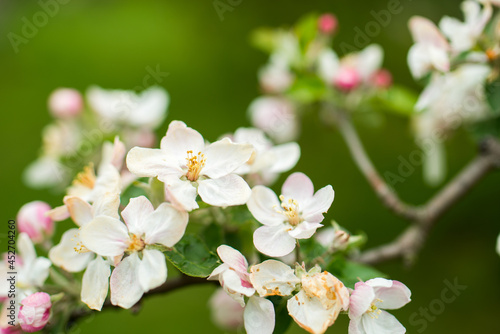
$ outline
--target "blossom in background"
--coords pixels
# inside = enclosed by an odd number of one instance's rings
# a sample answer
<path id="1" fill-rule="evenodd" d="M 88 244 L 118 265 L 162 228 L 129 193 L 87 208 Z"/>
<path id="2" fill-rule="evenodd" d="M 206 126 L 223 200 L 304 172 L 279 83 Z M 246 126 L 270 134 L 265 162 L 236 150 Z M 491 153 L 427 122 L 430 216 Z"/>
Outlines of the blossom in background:
<path id="1" fill-rule="evenodd" d="M 447 72 L 450 68 L 450 62 L 449 58 L 450 46 L 446 39 L 433 22 L 424 17 L 414 16 L 409 20 L 409 28 L 415 43 L 409 50 L 407 61 L 411 72 L 414 78 L 418 79 L 435 69 L 442 72 Z"/>
<path id="2" fill-rule="evenodd" d="M 116 266 L 112 273 L 110 281 L 111 297 L 112 304 L 125 308 L 129 308 L 139 301 L 144 293 L 159 286 L 165 282 L 167 277 L 167 269 L 163 253 L 156 248 L 156 244 L 166 247 L 172 247 L 183 237 L 188 221 L 188 212 L 179 211 L 167 203 L 162 203 L 156 210 L 146 197 L 141 196 L 136 198 L 132 198 L 121 214 L 125 224 L 116 218 L 104 215 L 98 216 L 81 228 L 80 234 L 83 245 L 91 251 L 101 256 L 116 257 L 128 256 L 122 259 Z"/>
<path id="3" fill-rule="evenodd" d="M 272 142 L 267 138 L 262 130 L 255 128 L 238 128 L 230 138 L 236 143 L 251 144 L 255 151 L 249 160 L 234 172 L 240 175 L 247 175 L 247 181 L 251 179 L 254 183 L 267 185 L 272 183 L 278 178 L 280 173 L 285 172 L 293 168 L 300 158 L 300 148 L 298 144 L 294 142 L 273 146 Z"/>
<path id="4" fill-rule="evenodd" d="M 262 130 L 276 142 L 283 143 L 297 139 L 300 131 L 300 126 L 298 118 L 296 114 L 294 105 L 286 99 L 281 97 L 264 96 L 253 100 L 248 109 L 248 114 L 252 125 Z"/>
<path id="5" fill-rule="evenodd" d="M 16 220 L 18 225 L 19 231 L 27 234 L 34 243 L 40 243 L 46 238 L 52 236 L 54 229 L 54 223 L 51 218 L 46 215 L 51 209 L 50 205 L 41 201 L 32 201 L 22 206 L 17 215 L 17 219 Z"/>
<path id="6" fill-rule="evenodd" d="M 59 88 L 52 92 L 49 98 L 48 104 L 49 110 L 54 117 L 59 118 L 71 118 L 80 115 L 83 110 L 83 99 L 81 95 L 77 90 L 69 88 Z"/>
<path id="7" fill-rule="evenodd" d="M 332 222 L 333 227 L 328 227 L 322 228 L 319 232 L 315 234 L 315 239 L 324 247 L 330 250 L 335 251 L 342 251 L 347 249 L 350 245 L 359 241 L 363 238 L 361 235 L 351 235 L 344 229 L 335 222 Z"/>
<path id="8" fill-rule="evenodd" d="M 334 33 L 337 29 L 338 25 L 338 21 L 335 15 L 334 15 L 330 13 L 326 13 L 321 15 L 318 19 L 318 29 L 323 33 L 329 35 Z"/>
<path id="9" fill-rule="evenodd" d="M 252 190 L 252 194 L 247 204 L 249 210 L 257 221 L 265 225 L 254 231 L 254 246 L 261 252 L 269 256 L 278 257 L 289 254 L 296 247 L 296 239 L 309 239 L 321 225 L 320 223 L 324 218 L 323 214 L 329 209 L 334 199 L 334 192 L 331 185 L 326 186 L 314 193 L 314 186 L 310 179 L 303 173 L 293 173 L 288 177 L 283 185 L 279 199 L 272 190 L 264 186 L 255 186 Z"/>
<path id="10" fill-rule="evenodd" d="M 231 297 L 221 288 L 218 288 L 209 300 L 209 305 L 211 312 L 211 316 L 212 320 L 216 325 L 222 329 L 227 330 L 235 330 L 239 328 L 243 325 L 244 321 L 243 316 L 244 311 L 244 307 L 240 303 L 236 301 Z"/>
<path id="11" fill-rule="evenodd" d="M 380 278 L 376 278 L 363 282 L 356 283 L 355 288 L 351 295 L 349 307 L 349 316 L 350 320 L 349 329 L 349 334 L 388 334 L 405 333 L 406 329 L 401 324 L 394 316 L 385 311 L 385 309 L 391 310 L 400 308 L 410 302 L 411 291 L 401 282 Z"/>
<path id="12" fill-rule="evenodd" d="M 176 206 L 188 211 L 198 208 L 196 200 L 198 194 L 205 203 L 216 206 L 223 206 L 240 205 L 246 203 L 250 195 L 250 189 L 248 184 L 234 172 L 248 161 L 254 152 L 253 147 L 248 144 L 235 144 L 228 137 L 210 144 L 206 144 L 201 134 L 179 121 L 174 121 L 170 123 L 165 137 L 161 140 L 161 149 L 152 149 L 135 147 L 127 154 L 127 168 L 136 175 L 143 177 L 156 177 L 164 183 L 168 199 Z"/>
<path id="13" fill-rule="evenodd" d="M 102 118 L 113 122 L 113 124 L 123 124 L 128 126 L 141 128 L 142 127 L 154 129 L 161 125 L 166 116 L 169 102 L 169 95 L 162 87 L 152 87 L 138 94 L 133 91 L 117 90 L 106 90 L 96 86 L 88 88 L 87 95 L 88 101 L 92 109 Z"/>
<path id="14" fill-rule="evenodd" d="M 22 330 L 29 333 L 38 331 L 44 328 L 47 323 L 49 322 L 50 312 L 52 305 L 50 297 L 47 293 L 43 292 L 37 292 L 26 297 L 21 301 L 21 305 L 19 311 L 19 322 Z"/>
<path id="15" fill-rule="evenodd" d="M 260 84 L 265 93 L 281 93 L 287 90 L 292 84 L 296 76 L 290 71 L 289 66 L 286 62 L 286 60 L 281 57 L 277 57 L 275 56 L 270 59 L 269 63 L 262 67 L 258 72 L 258 76 Z"/>
<path id="16" fill-rule="evenodd" d="M 328 85 L 333 85 L 343 91 L 349 91 L 357 88 L 362 84 L 370 84 L 373 76 L 381 67 L 383 59 L 383 50 L 379 45 L 373 44 L 368 46 L 360 52 L 350 54 L 340 59 L 332 49 L 326 48 L 319 54 L 318 61 L 318 74 L 324 81 Z"/>

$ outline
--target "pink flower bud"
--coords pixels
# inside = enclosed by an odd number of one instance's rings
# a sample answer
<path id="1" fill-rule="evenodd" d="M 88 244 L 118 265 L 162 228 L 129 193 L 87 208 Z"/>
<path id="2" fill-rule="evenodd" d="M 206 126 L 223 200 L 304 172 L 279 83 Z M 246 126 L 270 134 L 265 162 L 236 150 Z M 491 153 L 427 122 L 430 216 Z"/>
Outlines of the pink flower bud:
<path id="1" fill-rule="evenodd" d="M 51 208 L 47 203 L 40 201 L 33 201 L 22 206 L 17 215 L 17 222 L 20 233 L 21 232 L 27 233 L 31 240 L 35 243 L 42 242 L 46 236 L 51 236 L 53 232 L 54 226 L 53 220 L 45 215 L 47 211 L 51 210 Z"/>
<path id="2" fill-rule="evenodd" d="M 333 34 L 336 30 L 338 25 L 338 21 L 335 15 L 328 13 L 324 13 L 326 14 L 321 15 L 318 20 L 318 27 L 321 32 L 325 34 Z"/>
<path id="3" fill-rule="evenodd" d="M 60 88 L 51 93 L 49 100 L 49 109 L 52 115 L 57 118 L 69 118 L 74 117 L 78 115 L 82 112 L 83 108 L 83 100 L 81 94 L 77 90 L 68 88 Z"/>
<path id="4" fill-rule="evenodd" d="M 351 67 L 341 67 L 338 72 L 335 79 L 335 85 L 342 90 L 347 91 L 357 88 L 361 84 L 362 79 L 360 75 L 357 70 Z"/>
<path id="5" fill-rule="evenodd" d="M 44 328 L 47 323 L 49 319 L 51 307 L 52 306 L 51 302 L 50 297 L 47 293 L 41 292 L 37 292 L 27 297 L 22 300 L 19 312 L 19 322 L 23 331 L 28 332 L 35 332 L 40 330 Z"/>
<path id="6" fill-rule="evenodd" d="M 212 296 L 209 301 L 210 309 L 211 309 L 212 321 L 218 326 L 223 329 L 228 330 L 235 330 L 243 325 L 243 317 L 244 307 L 243 307 L 226 293 L 223 289 L 218 289 Z"/>
<path id="7" fill-rule="evenodd" d="M 374 73 L 370 79 L 372 85 L 378 88 L 387 88 L 391 86 L 392 82 L 392 76 L 390 72 L 386 69 L 380 69 Z"/>
<path id="8" fill-rule="evenodd" d="M 20 325 L 13 326 L 9 325 L 6 327 L 0 327 L 0 334 L 22 334 L 23 332 L 19 326 Z"/>

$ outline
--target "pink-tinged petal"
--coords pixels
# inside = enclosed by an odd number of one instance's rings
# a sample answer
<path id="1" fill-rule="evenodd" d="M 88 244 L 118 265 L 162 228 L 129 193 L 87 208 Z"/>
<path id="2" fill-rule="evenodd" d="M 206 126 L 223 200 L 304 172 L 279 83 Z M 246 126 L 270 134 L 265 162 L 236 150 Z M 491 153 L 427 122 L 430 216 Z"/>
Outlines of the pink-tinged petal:
<path id="1" fill-rule="evenodd" d="M 20 324 L 23 331 L 28 332 L 35 332 L 43 329 L 48 322 L 50 316 L 50 312 L 52 305 L 50 300 L 50 296 L 44 292 L 37 292 L 26 297 L 22 299 L 18 318 Z"/>
<path id="2" fill-rule="evenodd" d="M 229 265 L 223 263 L 223 264 L 215 268 L 207 279 L 208 280 L 215 280 L 219 279 L 219 275 L 223 273 L 225 271 L 230 269 L 229 266 Z"/>
<path id="3" fill-rule="evenodd" d="M 229 138 L 225 138 L 207 146 L 203 152 L 205 156 L 206 161 L 201 173 L 208 176 L 213 179 L 222 177 L 231 173 L 244 164 L 249 160 L 254 150 L 253 146 L 248 144 L 240 144 L 232 143 Z"/>
<path id="4" fill-rule="evenodd" d="M 318 223 L 324 220 L 323 213 L 326 213 L 331 206 L 333 202 L 335 193 L 331 185 L 329 185 L 322 188 L 315 193 L 314 196 L 305 202 L 302 207 L 302 215 L 305 220 L 311 223 Z M 300 201 L 298 205 L 302 204 Z"/>
<path id="5" fill-rule="evenodd" d="M 165 153 L 159 149 L 154 149 L 135 147 L 131 149 L 127 155 L 126 160 L 127 167 L 130 172 L 141 177 L 154 177 L 163 174 L 169 174 L 176 173 L 180 175 L 182 172 L 177 162 L 170 161 Z"/>
<path id="6" fill-rule="evenodd" d="M 151 213 L 145 218 L 145 222 L 143 226 L 143 230 L 145 234 L 145 240 L 146 244 L 154 244 L 158 243 L 168 247 L 173 247 L 184 235 L 188 222 L 189 216 L 187 212 L 178 210 L 168 203 L 162 203 L 155 211 Z"/>
<path id="7" fill-rule="evenodd" d="M 65 204 L 54 208 L 46 213 L 47 216 L 54 221 L 62 221 L 69 218 L 70 216 L 69 212 Z"/>
<path id="8" fill-rule="evenodd" d="M 450 48 L 448 43 L 437 27 L 433 22 L 426 18 L 418 16 L 413 16 L 409 21 L 409 25 L 410 31 L 415 42 L 435 46 L 447 50 Z"/>
<path id="9" fill-rule="evenodd" d="M 324 333 L 331 324 L 333 324 L 338 314 L 334 308 L 328 310 L 324 308 L 318 298 L 309 298 L 302 289 L 298 294 L 288 300 L 287 307 L 290 315 L 298 325 L 310 333 L 319 334 Z"/>
<path id="10" fill-rule="evenodd" d="M 167 268 L 166 264 L 165 257 L 161 251 L 157 250 L 153 250 L 145 249 L 142 254 L 143 254 L 143 258 L 140 262 L 138 274 L 139 276 L 139 282 L 144 292 L 146 292 L 157 287 L 161 285 L 166 281 L 167 277 Z"/>
<path id="11" fill-rule="evenodd" d="M 64 233 L 59 244 L 50 249 L 49 253 L 49 257 L 53 264 L 69 272 L 78 272 L 85 269 L 94 256 L 93 252 L 80 252 L 82 244 L 79 234 L 79 229 L 73 228 Z"/>
<path id="12" fill-rule="evenodd" d="M 248 301 L 244 311 L 244 326 L 247 334 L 272 334 L 274 330 L 275 324 L 275 313 L 273 303 L 267 299 L 258 297 L 252 296 Z"/>
<path id="13" fill-rule="evenodd" d="M 201 134 L 195 130 L 186 126 L 186 124 L 180 121 L 172 121 L 169 126 L 165 137 L 162 138 L 161 143 L 161 150 L 167 154 L 171 155 L 177 165 L 182 166 L 186 164 L 187 152 L 191 151 L 195 156 L 198 152 L 202 152 L 205 147 L 205 143 Z"/>
<path id="14" fill-rule="evenodd" d="M 398 309 L 402 307 L 411 301 L 411 291 L 402 283 L 398 281 L 392 281 L 380 278 L 371 280 L 365 282 L 373 287 L 377 299 L 382 300 L 376 303 L 376 306 L 382 309 Z M 390 287 L 385 284 L 377 284 L 381 280 L 388 281 L 392 283 Z"/>
<path id="15" fill-rule="evenodd" d="M 139 281 L 139 274 L 140 260 L 138 254 L 134 252 L 120 262 L 117 267 L 113 270 L 110 281 L 111 299 L 111 304 L 127 309 L 136 304 L 141 298 L 144 292 Z"/>
<path id="16" fill-rule="evenodd" d="M 312 181 L 304 174 L 300 172 L 297 172 L 290 175 L 285 181 L 282 187 L 282 192 L 281 194 L 287 198 L 291 198 L 299 202 L 299 204 L 304 203 L 312 198 L 314 193 L 314 187 Z"/>
<path id="17" fill-rule="evenodd" d="M 176 175 L 170 175 L 163 177 L 158 177 L 165 185 L 165 195 L 166 199 L 172 203 L 175 207 L 181 210 L 191 211 L 199 207 L 196 201 L 197 193 L 197 189 L 193 186 L 191 182 L 187 180 L 182 180 Z"/>
<path id="18" fill-rule="evenodd" d="M 76 196 L 67 196 L 63 198 L 66 206 L 73 221 L 79 226 L 83 226 L 90 222 L 93 218 L 92 210 L 92 206 L 87 202 L 81 198 Z"/>
<path id="19" fill-rule="evenodd" d="M 300 279 L 295 276 L 294 270 L 287 265 L 279 261 L 273 260 L 268 260 L 253 266 L 250 269 L 250 280 L 258 293 L 261 297 L 277 295 L 282 296 L 289 296 L 295 289 L 297 284 L 300 283 Z"/>
<path id="20" fill-rule="evenodd" d="M 82 280 L 81 299 L 89 308 L 100 311 L 101 310 L 108 293 L 109 283 L 109 278 L 111 273 L 110 264 L 99 256 L 88 265 L 88 266 L 83 276 Z"/>
<path id="21" fill-rule="evenodd" d="M 211 296 L 209 301 L 209 305 L 211 312 L 211 319 L 216 325 L 222 329 L 227 330 L 234 331 L 243 325 L 243 317 L 244 307 L 243 307 L 226 293 L 222 288 L 218 288 L 215 293 Z"/>
<path id="22" fill-rule="evenodd" d="M 221 284 L 224 289 L 229 292 L 241 294 L 250 297 L 255 293 L 255 289 L 249 285 L 247 281 L 241 278 L 241 277 L 236 271 L 232 270 L 226 270 L 221 274 L 220 278 Z"/>
<path id="23" fill-rule="evenodd" d="M 279 225 L 277 226 L 262 226 L 255 231 L 253 237 L 254 244 L 259 252 L 272 257 L 279 257 L 287 255 L 295 249 L 296 239 L 290 236 L 288 233 L 289 228 L 284 225 Z"/>
<path id="24" fill-rule="evenodd" d="M 141 236 L 145 231 L 145 226 L 147 223 L 147 218 L 154 210 L 154 208 L 150 201 L 144 196 L 140 196 L 135 198 L 131 198 L 127 206 L 123 210 L 121 214 L 128 228 L 129 232 Z"/>
<path id="25" fill-rule="evenodd" d="M 307 239 L 313 236 L 317 229 L 323 226 L 322 224 L 316 223 L 310 223 L 306 221 L 304 221 L 295 227 L 293 230 L 289 231 L 289 235 L 297 239 Z"/>
<path id="26" fill-rule="evenodd" d="M 125 156 L 127 152 L 126 148 L 124 143 L 120 141 L 119 136 L 115 136 L 113 143 L 107 141 L 103 144 L 102 153 L 102 157 L 100 165 L 110 164 L 116 168 L 117 170 L 121 170 Z"/>
<path id="27" fill-rule="evenodd" d="M 249 210 L 255 218 L 256 220 L 265 225 L 274 226 L 280 225 L 284 222 L 285 218 L 281 213 L 281 207 L 278 198 L 274 192 L 270 189 L 266 187 L 262 186 L 255 186 L 252 190 L 251 196 L 247 203 L 247 206 Z"/>
<path id="28" fill-rule="evenodd" d="M 243 178 L 235 174 L 230 174 L 217 179 L 209 179 L 198 181 L 198 193 L 203 201 L 208 204 L 215 206 L 225 207 L 228 206 L 242 205 L 246 203 L 250 197 L 251 193 L 251 189 Z"/>
<path id="29" fill-rule="evenodd" d="M 240 252 L 233 248 L 226 245 L 222 245 L 217 248 L 217 252 L 219 256 L 223 263 L 227 265 L 232 269 L 240 273 L 247 274 L 248 268 L 248 263 L 246 259 Z"/>
<path id="30" fill-rule="evenodd" d="M 269 152 L 273 157 L 273 164 L 269 167 L 269 172 L 274 173 L 281 173 L 289 170 L 293 168 L 297 163 L 300 157 L 300 146 L 294 142 L 284 144 L 273 147 Z"/>
<path id="31" fill-rule="evenodd" d="M 356 319 L 350 320 L 348 330 L 348 334 L 366 334 L 366 333 L 363 328 L 361 322 L 361 318 Z"/>
<path id="32" fill-rule="evenodd" d="M 349 312 L 349 317 L 352 321 L 358 319 L 370 308 L 371 304 L 375 298 L 375 293 L 372 287 L 364 282 L 359 282 L 355 284 L 355 288 L 351 295 L 350 299 Z"/>
<path id="33" fill-rule="evenodd" d="M 81 227 L 80 236 L 83 243 L 88 249 L 102 256 L 117 256 L 123 254 L 126 249 L 128 248 L 130 239 L 127 228 L 121 221 L 107 216 L 98 216 L 82 228 Z"/>
<path id="34" fill-rule="evenodd" d="M 53 231 L 53 221 L 47 214 L 52 209 L 47 203 L 40 201 L 32 201 L 22 206 L 17 215 L 17 223 L 19 231 L 22 232 L 27 233 L 34 243 L 38 243 L 43 241 L 46 236 L 50 236 Z"/>
<path id="35" fill-rule="evenodd" d="M 369 334 L 402 334 L 406 333 L 405 327 L 392 315 L 385 311 L 381 311 L 381 313 L 376 317 L 371 317 L 368 313 L 361 317 L 361 326 L 364 333 Z"/>

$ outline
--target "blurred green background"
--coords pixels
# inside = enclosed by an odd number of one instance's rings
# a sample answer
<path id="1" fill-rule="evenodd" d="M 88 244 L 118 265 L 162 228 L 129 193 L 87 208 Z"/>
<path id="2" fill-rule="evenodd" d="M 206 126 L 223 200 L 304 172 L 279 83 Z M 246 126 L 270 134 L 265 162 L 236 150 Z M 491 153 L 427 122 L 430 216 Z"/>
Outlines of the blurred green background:
<path id="1" fill-rule="evenodd" d="M 7 37 L 9 31 L 21 35 L 24 17 L 30 20 L 42 8 L 37 1 L 0 1 L 0 66 L 1 152 L 4 157 L 1 169 L 1 196 L 3 224 L 14 217 L 23 203 L 39 199 L 58 206 L 62 199 L 46 191 L 36 191 L 26 188 L 21 181 L 22 168 L 36 158 L 41 142 L 41 129 L 51 120 L 46 105 L 47 96 L 57 87 L 74 87 L 82 91 L 93 83 L 106 88 L 132 89 L 141 86 L 149 66 L 170 74 L 159 84 L 167 89 L 171 96 L 168 120 L 181 119 L 211 140 L 238 127 L 249 125 L 245 113 L 249 102 L 259 94 L 256 71 L 266 60 L 266 56 L 250 46 L 249 37 L 252 30 L 262 26 L 276 27 L 290 25 L 307 12 L 333 12 L 340 20 L 340 30 L 335 42 L 337 47 L 342 42 L 353 44 L 356 26 L 363 30 L 367 22 L 375 20 L 370 12 L 388 8 L 389 0 L 327 1 L 243 1 L 219 17 L 212 1 L 191 1 L 73 0 L 59 6 L 58 13 L 15 53 Z M 415 265 L 407 269 L 398 260 L 377 267 L 392 278 L 404 282 L 413 292 L 413 301 L 402 309 L 393 312 L 407 328 L 408 333 L 500 333 L 500 324 L 497 319 L 500 296 L 500 257 L 495 252 L 495 241 L 500 229 L 500 172 L 489 175 L 440 220 Z M 407 226 L 406 222 L 396 217 L 383 207 L 354 165 L 340 136 L 321 127 L 318 121 L 306 120 L 300 142 L 303 154 L 295 170 L 309 174 L 318 187 L 332 183 L 337 196 L 327 218 L 333 218 L 352 231 L 365 231 L 369 237 L 368 247 L 390 241 Z M 161 331 L 171 333 L 221 333 L 210 321 L 207 303 L 214 286 L 191 287 L 168 295 L 147 299 L 140 314 L 133 315 L 128 310 L 109 310 L 82 321 L 72 332 L 91 333 Z M 382 44 L 385 50 L 385 65 L 394 75 L 395 81 L 420 90 L 412 81 L 406 63 L 407 50 L 412 43 L 406 24 L 411 15 L 423 15 L 437 22 L 444 14 L 461 17 L 459 1 L 401 0 L 402 12 L 392 16 L 389 25 L 370 41 Z M 361 136 L 379 171 L 397 172 L 400 155 L 406 158 L 415 148 L 406 119 L 391 116 L 377 129 L 358 124 Z M 446 281 L 455 280 L 468 287 L 439 314 L 427 322 L 426 329 L 410 321 L 411 315 L 440 298 Z M 448 143 L 449 175 L 453 175 L 473 157 L 476 151 L 475 143 L 464 133 L 457 133 Z M 423 185 L 421 172 L 419 168 L 396 189 L 404 200 L 416 204 L 423 203 L 438 190 Z M 328 332 L 347 333 L 347 316 L 343 316 Z M 305 332 L 293 324 L 289 333 Z M 5 234 L 0 243 L 5 246 Z M 164 133 L 166 125 L 158 132 Z"/>

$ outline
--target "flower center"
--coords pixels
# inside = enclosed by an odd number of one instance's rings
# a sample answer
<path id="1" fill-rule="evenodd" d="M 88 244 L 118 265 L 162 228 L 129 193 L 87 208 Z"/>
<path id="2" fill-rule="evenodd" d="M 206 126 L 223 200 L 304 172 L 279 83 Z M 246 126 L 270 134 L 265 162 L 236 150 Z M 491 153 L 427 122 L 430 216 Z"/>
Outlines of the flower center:
<path id="1" fill-rule="evenodd" d="M 74 247 L 74 251 L 80 254 L 90 252 L 90 250 L 81 242 L 76 242 L 76 246 Z M 76 234 L 75 233 L 74 238 L 78 238 L 80 237 Z M 72 238 L 71 241 L 75 241 L 76 240 Z"/>
<path id="2" fill-rule="evenodd" d="M 136 234 L 131 234 L 131 239 L 128 247 L 126 251 L 131 252 L 135 252 L 142 251 L 145 247 L 145 243 L 142 239 L 142 238 L 135 235 Z"/>
<path id="3" fill-rule="evenodd" d="M 73 186 L 83 186 L 90 189 L 93 189 L 96 181 L 96 176 L 94 171 L 93 164 L 84 167 L 83 171 L 77 174 L 77 175 L 73 182 Z"/>
<path id="4" fill-rule="evenodd" d="M 292 199 L 288 199 L 288 201 L 285 201 L 284 195 L 280 195 L 281 205 L 282 210 L 281 213 L 285 215 L 288 221 L 292 226 L 297 226 L 301 221 L 302 223 L 302 219 L 300 216 L 299 208 L 298 203 L 296 200 Z"/>
<path id="5" fill-rule="evenodd" d="M 187 162 L 187 166 L 188 170 L 186 174 L 187 179 L 193 182 L 197 180 L 199 176 L 202 169 L 205 165 L 206 160 L 204 154 L 203 155 L 200 151 L 197 155 L 193 155 L 193 151 L 189 150 L 188 152 L 187 150 L 187 159 L 186 157 Z"/>
<path id="6" fill-rule="evenodd" d="M 371 318 L 376 319 L 377 319 L 382 312 L 376 305 L 377 302 L 382 302 L 382 300 L 377 298 L 377 299 L 374 300 L 369 308 L 366 312 Z"/>

